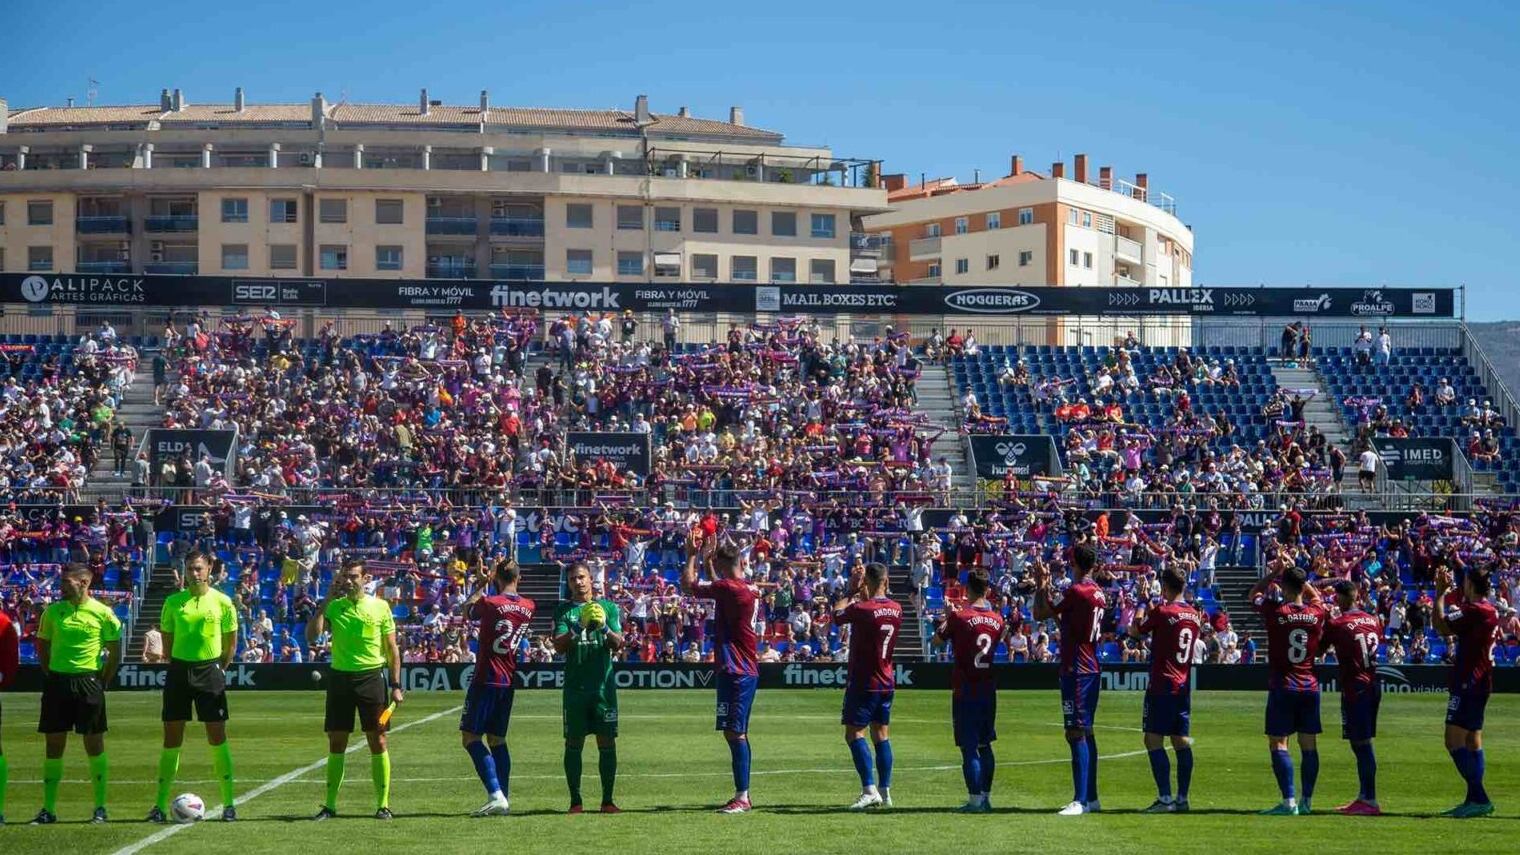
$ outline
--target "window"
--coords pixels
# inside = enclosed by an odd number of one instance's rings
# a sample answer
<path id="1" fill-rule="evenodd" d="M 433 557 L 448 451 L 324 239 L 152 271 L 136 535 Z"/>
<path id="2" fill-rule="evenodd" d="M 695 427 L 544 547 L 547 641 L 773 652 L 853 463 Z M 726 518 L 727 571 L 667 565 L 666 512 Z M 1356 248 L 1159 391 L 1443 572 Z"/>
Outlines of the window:
<path id="1" fill-rule="evenodd" d="M 771 231 L 773 236 L 784 237 L 793 237 L 797 236 L 796 214 L 792 212 L 772 211 L 771 222 Z"/>
<path id="2" fill-rule="evenodd" d="M 956 274 L 965 274 L 969 273 L 969 259 L 962 258 L 960 259 L 956 259 L 955 266 L 955 270 Z"/>
<path id="3" fill-rule="evenodd" d="M 395 245 L 376 246 L 375 265 L 377 271 L 400 271 L 403 267 L 403 247 Z"/>
<path id="4" fill-rule="evenodd" d="M 939 223 L 930 223 L 926 225 L 925 236 L 931 238 L 941 236 L 941 228 Z"/>
<path id="5" fill-rule="evenodd" d="M 681 210 L 677 207 L 655 207 L 655 231 L 679 232 L 681 228 Z"/>
<path id="6" fill-rule="evenodd" d="M 1032 261 L 1033 251 L 1020 251 L 1018 257 L 1018 265 L 1021 267 L 1029 266 Z"/>
<path id="7" fill-rule="evenodd" d="M 336 199 L 324 198 L 319 200 L 319 222 L 323 223 L 336 224 L 346 223 L 348 218 L 348 204 L 346 199 Z"/>
<path id="8" fill-rule="evenodd" d="M 986 262 L 986 270 L 990 271 L 998 269 L 1000 266 L 1000 256 L 996 254 L 987 255 Z"/>
<path id="9" fill-rule="evenodd" d="M 788 283 L 796 281 L 796 258 L 772 257 L 771 262 L 771 281 Z"/>
<path id="10" fill-rule="evenodd" d="M 291 270 L 296 269 L 296 246 L 291 244 L 270 244 L 269 249 L 269 267 L 273 270 Z"/>
<path id="11" fill-rule="evenodd" d="M 1077 225 L 1079 222 L 1079 212 L 1075 209 L 1069 209 L 1068 223 L 1072 225 Z"/>
<path id="12" fill-rule="evenodd" d="M 221 267 L 225 270 L 245 270 L 249 268 L 248 248 L 247 244 L 224 244 L 221 248 Z"/>
<path id="13" fill-rule="evenodd" d="M 248 200 L 244 198 L 223 198 L 221 206 L 221 218 L 223 223 L 248 223 Z"/>
<path id="14" fill-rule="evenodd" d="M 753 282 L 757 280 L 757 258 L 753 256 L 732 256 L 731 261 L 731 278 L 735 281 Z"/>
<path id="15" fill-rule="evenodd" d="M 1082 223 L 1083 227 L 1092 228 L 1092 214 L 1088 212 L 1082 212 Z"/>
<path id="16" fill-rule="evenodd" d="M 941 275 L 941 265 L 938 263 L 931 263 L 928 268 L 928 277 L 933 278 L 939 278 Z"/>
<path id="17" fill-rule="evenodd" d="M 28 250 L 28 271 L 47 271 L 53 269 L 53 248 L 49 246 L 30 246 Z"/>
<path id="18" fill-rule="evenodd" d="M 618 251 L 617 256 L 617 276 L 644 276 L 644 256 L 642 252 L 630 251 Z"/>
<path id="19" fill-rule="evenodd" d="M 593 228 L 593 221 L 592 204 L 574 203 L 566 205 L 566 228 L 587 229 Z"/>
<path id="20" fill-rule="evenodd" d="M 1071 249 L 1069 252 L 1069 262 L 1070 266 L 1077 266 L 1079 263 L 1079 251 L 1075 249 Z"/>
<path id="21" fill-rule="evenodd" d="M 815 214 L 811 214 L 811 237 L 816 238 L 833 239 L 836 235 L 836 218 L 834 214 Z"/>
<path id="22" fill-rule="evenodd" d="M 53 203 L 50 199 L 41 201 L 31 201 L 27 202 L 28 210 L 28 225 L 34 226 L 53 225 Z"/>
<path id="23" fill-rule="evenodd" d="M 620 205 L 616 207 L 617 219 L 617 230 L 644 230 L 644 210 L 642 206 L 636 205 Z M 640 267 L 642 267 L 642 257 L 641 255 Z"/>
<path id="24" fill-rule="evenodd" d="M 732 233 L 737 234 L 754 235 L 758 233 L 758 212 L 753 210 L 737 210 L 732 211 Z"/>
<path id="25" fill-rule="evenodd" d="M 1032 208 L 1021 208 L 1018 212 L 1018 223 L 1020 226 L 1029 225 L 1034 222 L 1034 212 Z"/>
<path id="26" fill-rule="evenodd" d="M 0 200 L 0 226 L 5 226 L 5 202 Z"/>
<path id="27" fill-rule="evenodd" d="M 681 254 L 673 252 L 655 252 L 653 259 L 656 278 L 668 278 L 679 277 L 682 269 Z"/>
<path id="28" fill-rule="evenodd" d="M 298 203 L 296 199 L 285 199 L 271 199 L 270 204 L 270 220 L 271 224 L 280 223 L 294 224 L 298 222 Z"/>
<path id="29" fill-rule="evenodd" d="M 1000 212 L 991 212 L 986 215 L 986 228 L 989 230 L 1001 229 L 1001 216 Z"/>
<path id="30" fill-rule="evenodd" d="M 835 284 L 835 261 L 831 259 L 814 259 L 810 261 L 809 281 L 813 284 Z"/>
<path id="31" fill-rule="evenodd" d="M 404 210 L 403 199 L 376 199 L 375 204 L 375 224 L 403 224 L 404 218 Z"/>
<path id="32" fill-rule="evenodd" d="M 718 256 L 714 254 L 693 254 L 691 257 L 693 278 L 706 279 L 716 279 L 718 274 Z"/>
<path id="33" fill-rule="evenodd" d="M 694 208 L 693 213 L 693 231 L 699 233 L 718 233 L 718 211 L 714 208 Z"/>
<path id="34" fill-rule="evenodd" d="M 321 245 L 320 250 L 320 267 L 324 270 L 348 270 L 348 248 L 344 245 Z"/>
<path id="35" fill-rule="evenodd" d="M 1083 252 L 1083 267 L 1087 269 L 1092 269 L 1093 265 L 1093 256 L 1091 252 Z"/>
<path id="36" fill-rule="evenodd" d="M 968 218 L 964 217 L 956 217 L 954 223 L 954 233 L 958 235 L 967 233 L 969 229 L 968 226 Z"/>
<path id="37" fill-rule="evenodd" d="M 3 272 L 5 269 L 5 255 L 4 248 L 0 246 L 0 272 Z"/>
<path id="38" fill-rule="evenodd" d="M 591 275 L 593 270 L 593 251 L 586 249 L 568 249 L 566 257 L 566 271 L 568 275 Z"/>

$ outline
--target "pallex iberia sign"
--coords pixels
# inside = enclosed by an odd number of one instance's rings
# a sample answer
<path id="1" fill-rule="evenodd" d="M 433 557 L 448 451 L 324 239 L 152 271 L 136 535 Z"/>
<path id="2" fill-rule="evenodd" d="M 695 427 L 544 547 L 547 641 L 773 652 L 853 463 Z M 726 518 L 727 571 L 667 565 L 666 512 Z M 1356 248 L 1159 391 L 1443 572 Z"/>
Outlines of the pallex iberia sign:
<path id="1" fill-rule="evenodd" d="M 510 282 L 487 280 L 340 279 L 0 273 L 0 302 L 113 306 L 260 306 L 463 310 L 534 309 L 550 312 L 678 311 L 799 314 L 886 313 L 911 315 L 1280 316 L 1396 318 L 1449 318 L 1455 314 L 1455 291 L 1451 288 L 1254 288 L 1250 287 L 1118 288 L 963 286 L 684 284 L 553 282 Z"/>
<path id="2" fill-rule="evenodd" d="M 330 681 L 326 664 L 233 664 L 226 673 L 229 690 L 301 691 L 326 689 Z M 618 665 L 614 676 L 619 689 L 688 690 L 712 690 L 718 685 L 713 664 L 622 663 Z M 764 663 L 759 666 L 760 689 L 844 689 L 848 671 L 842 663 Z M 463 692 L 474 678 L 473 664 L 411 664 L 402 666 L 402 688 L 408 691 Z M 1384 693 L 1441 693 L 1447 691 L 1449 668 L 1443 665 L 1379 666 L 1377 675 Z M 1266 665 L 1197 665 L 1193 670 L 1194 690 L 1264 691 L 1268 676 Z M 1000 690 L 1048 690 L 1058 685 L 1058 664 L 999 664 L 993 669 Z M 895 666 L 897 689 L 950 689 L 950 663 L 902 662 Z M 1099 680 L 1102 691 L 1145 692 L 1149 685 L 1149 669 L 1146 664 L 1105 665 Z M 166 665 L 122 665 L 111 689 L 146 691 L 162 690 L 168 681 Z M 527 689 L 560 689 L 564 683 L 563 665 L 521 665 L 516 673 L 515 686 Z M 1494 690 L 1506 693 L 1520 692 L 1520 669 L 1501 668 L 1494 671 Z M 13 690 L 34 693 L 42 688 L 42 674 L 37 666 L 22 666 Z M 1326 693 L 1336 692 L 1336 666 L 1318 666 L 1317 671 Z"/>

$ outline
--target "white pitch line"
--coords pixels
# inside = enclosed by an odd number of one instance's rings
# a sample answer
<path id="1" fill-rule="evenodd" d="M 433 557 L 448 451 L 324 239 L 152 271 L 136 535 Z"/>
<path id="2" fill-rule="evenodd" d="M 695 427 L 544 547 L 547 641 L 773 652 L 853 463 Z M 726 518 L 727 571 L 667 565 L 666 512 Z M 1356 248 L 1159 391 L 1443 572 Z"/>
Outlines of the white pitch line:
<path id="1" fill-rule="evenodd" d="M 286 784 L 295 781 L 306 774 L 324 766 L 328 760 L 323 759 L 270 780 L 242 796 L 238 801 L 245 803 Z M 134 855 L 146 848 L 169 838 L 178 833 L 193 827 L 192 824 L 175 824 L 166 827 L 133 844 L 121 848 L 113 855 Z M 390 733 L 398 733 L 409 728 L 429 723 L 462 710 L 462 706 L 456 706 L 395 727 Z M 353 753 L 367 746 L 367 740 L 362 740 L 356 744 L 349 746 L 345 753 Z M 208 814 L 219 813 L 223 806 L 218 805 L 207 810 Z"/>
<path id="2" fill-rule="evenodd" d="M 854 770 L 846 767 L 824 768 L 753 770 L 751 776 L 773 776 L 811 774 L 843 774 Z M 725 770 L 710 772 L 650 773 L 631 773 L 619 772 L 618 779 L 632 778 L 729 777 L 732 771 Z M 467 773 L 449 777 L 393 777 L 393 783 L 436 783 L 475 780 Z M 1014 767 L 1068 763 L 1070 758 L 1004 761 L 997 763 L 997 767 Z M 959 764 L 910 767 L 896 766 L 893 771 L 945 771 L 962 769 Z M 563 780 L 563 774 L 514 775 L 511 780 Z M 300 779 L 298 771 L 293 779 L 288 775 L 266 781 L 273 786 L 276 782 L 321 783 L 324 779 Z M 1115 760 L 1147 754 L 1146 750 L 1141 749 L 1101 756 L 1100 760 Z M 112 781 L 114 783 L 143 785 L 157 782 L 152 780 Z M 187 784 L 203 784 L 216 783 L 216 779 L 178 781 Z M 39 784 L 41 780 L 15 780 L 19 784 Z M 307 767 L 305 771 L 315 771 L 325 760 Z M 245 801 L 261 791 L 255 791 L 241 801 Z M 248 784 L 261 779 L 245 779 Z M 63 783 L 89 783 L 82 780 Z M 210 809 L 207 814 L 214 813 L 216 809 Z"/>

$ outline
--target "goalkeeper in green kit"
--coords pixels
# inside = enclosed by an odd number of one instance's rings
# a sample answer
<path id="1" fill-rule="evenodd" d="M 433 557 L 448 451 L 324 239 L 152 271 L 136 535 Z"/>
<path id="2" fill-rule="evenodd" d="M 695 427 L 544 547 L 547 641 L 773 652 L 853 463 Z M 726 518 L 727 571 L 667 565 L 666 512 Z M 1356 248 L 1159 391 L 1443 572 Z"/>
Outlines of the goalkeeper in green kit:
<path id="1" fill-rule="evenodd" d="M 617 767 L 616 748 L 618 710 L 614 671 L 615 654 L 624 646 L 619 611 L 615 603 L 605 599 L 594 599 L 591 570 L 585 562 L 577 562 L 568 569 L 569 601 L 560 607 L 555 617 L 553 647 L 566 658 L 563 690 L 564 768 L 571 799 L 570 814 L 583 813 L 580 785 L 584 742 L 587 734 L 594 734 L 597 742 L 602 790 L 601 813 L 619 813 L 612 797 Z"/>

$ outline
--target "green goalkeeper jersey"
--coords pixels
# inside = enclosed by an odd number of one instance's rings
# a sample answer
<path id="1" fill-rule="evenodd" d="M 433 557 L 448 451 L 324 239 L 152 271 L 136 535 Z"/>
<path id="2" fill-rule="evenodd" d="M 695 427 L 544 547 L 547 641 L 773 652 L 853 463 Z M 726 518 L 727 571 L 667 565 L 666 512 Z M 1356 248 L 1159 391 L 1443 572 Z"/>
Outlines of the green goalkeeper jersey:
<path id="1" fill-rule="evenodd" d="M 593 601 L 601 606 L 606 615 L 605 627 L 590 631 L 581 625 L 581 611 L 590 603 L 564 603 L 555 616 L 555 634 L 560 636 L 570 631 L 574 636 L 574 643 L 566 653 L 566 662 L 564 688 L 565 692 L 596 692 L 616 687 L 613 681 L 614 661 L 613 651 L 606 644 L 606 631 L 622 633 L 619 608 L 609 600 L 602 599 Z"/>

